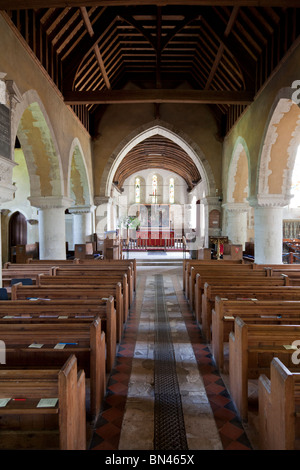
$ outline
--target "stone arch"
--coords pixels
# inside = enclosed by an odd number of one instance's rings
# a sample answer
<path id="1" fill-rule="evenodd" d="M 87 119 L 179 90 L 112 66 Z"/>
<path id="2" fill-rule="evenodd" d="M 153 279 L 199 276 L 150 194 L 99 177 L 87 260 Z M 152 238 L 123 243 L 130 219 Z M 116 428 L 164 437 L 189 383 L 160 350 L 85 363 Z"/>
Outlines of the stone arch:
<path id="1" fill-rule="evenodd" d="M 282 206 L 288 205 L 291 196 L 290 191 L 291 187 L 292 175 L 298 146 L 300 142 L 300 109 L 294 99 L 293 89 L 289 88 L 283 88 L 277 95 L 270 111 L 263 138 L 260 153 L 257 178 L 257 196 L 258 200 L 263 198 L 272 201 Z"/>
<path id="2" fill-rule="evenodd" d="M 25 157 L 30 179 L 30 189 L 31 197 L 61 196 L 64 194 L 62 164 L 59 149 L 51 123 L 43 104 L 35 90 L 30 90 L 24 93 L 20 102 L 16 106 L 12 115 L 12 138 L 14 143 L 17 136 L 21 144 Z"/>
<path id="3" fill-rule="evenodd" d="M 205 189 L 205 195 L 214 194 L 216 187 L 215 182 L 211 168 L 202 151 L 191 139 L 182 132 L 167 123 L 156 120 L 152 122 L 140 127 L 120 143 L 108 160 L 101 179 L 100 191 L 100 195 L 108 197 L 110 196 L 114 173 L 122 160 L 130 150 L 140 142 L 154 135 L 162 135 L 176 143 L 190 156 L 198 169 L 202 179 Z"/>
<path id="4" fill-rule="evenodd" d="M 244 139 L 239 136 L 235 144 L 231 160 L 229 167 L 228 175 L 227 190 L 227 197 L 226 199 L 228 203 L 245 203 L 249 195 L 249 190 L 250 184 L 249 177 L 249 151 L 246 143 Z"/>
<path id="5" fill-rule="evenodd" d="M 74 201 L 74 205 L 85 206 L 90 206 L 92 199 L 91 190 L 91 186 L 89 181 L 87 169 L 82 148 L 78 138 L 75 138 L 72 143 L 70 150 L 69 157 L 68 184 L 68 196 Z"/>

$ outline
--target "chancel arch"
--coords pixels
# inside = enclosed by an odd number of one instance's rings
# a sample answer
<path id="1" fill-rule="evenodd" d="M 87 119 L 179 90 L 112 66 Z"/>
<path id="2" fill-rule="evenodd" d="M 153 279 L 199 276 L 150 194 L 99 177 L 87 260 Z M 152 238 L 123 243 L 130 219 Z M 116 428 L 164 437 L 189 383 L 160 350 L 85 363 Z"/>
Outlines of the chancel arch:
<path id="1" fill-rule="evenodd" d="M 108 209 L 113 190 L 123 191 L 123 184 L 132 174 L 148 169 L 155 171 L 159 169 L 173 172 L 175 176 L 185 181 L 186 189 L 189 192 L 193 191 L 197 185 L 201 184 L 203 194 L 203 198 L 215 194 L 216 186 L 212 171 L 201 149 L 185 135 L 165 123 L 155 121 L 139 129 L 127 138 L 123 140 L 115 151 L 110 157 L 102 175 L 101 186 L 97 190 L 103 195 L 97 199 L 103 203 L 101 213 L 105 215 L 104 203 Z M 158 180 L 158 194 L 156 200 L 157 204 L 166 199 L 164 191 L 168 194 L 167 198 L 169 202 L 169 179 L 160 192 L 159 188 L 160 183 Z M 146 196 L 147 203 L 153 199 L 153 194 Z M 120 199 L 124 199 L 123 194 Z"/>

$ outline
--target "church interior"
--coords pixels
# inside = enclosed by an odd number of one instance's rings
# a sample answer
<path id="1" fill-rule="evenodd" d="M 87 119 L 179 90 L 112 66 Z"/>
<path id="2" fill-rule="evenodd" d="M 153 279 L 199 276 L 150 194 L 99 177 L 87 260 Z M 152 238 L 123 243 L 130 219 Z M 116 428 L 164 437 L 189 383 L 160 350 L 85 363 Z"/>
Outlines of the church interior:
<path id="1" fill-rule="evenodd" d="M 300 373 L 298 348 L 300 344 L 300 93 L 300 0 L 169 0 L 0 0 L 0 256 L 0 449 L 100 450 L 104 452 L 174 451 L 183 456 L 191 451 L 294 450 L 300 449 Z"/>

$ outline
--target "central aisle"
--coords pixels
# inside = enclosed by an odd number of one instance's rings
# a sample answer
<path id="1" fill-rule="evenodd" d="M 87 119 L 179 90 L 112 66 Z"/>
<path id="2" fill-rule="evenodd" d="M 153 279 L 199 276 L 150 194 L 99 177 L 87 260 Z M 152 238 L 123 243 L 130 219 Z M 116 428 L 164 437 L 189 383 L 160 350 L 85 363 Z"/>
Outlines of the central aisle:
<path id="1" fill-rule="evenodd" d="M 201 338 L 201 332 L 195 324 L 193 317 L 184 298 L 182 288 L 182 267 L 174 267 L 166 266 L 154 267 L 140 265 L 137 269 L 137 289 L 134 304 L 131 309 L 122 340 L 119 346 L 115 367 L 109 379 L 103 410 L 95 426 L 90 448 L 94 450 L 241 450 L 251 449 L 246 435 L 236 415 L 229 396 L 220 376 L 214 367 L 209 350 Z"/>

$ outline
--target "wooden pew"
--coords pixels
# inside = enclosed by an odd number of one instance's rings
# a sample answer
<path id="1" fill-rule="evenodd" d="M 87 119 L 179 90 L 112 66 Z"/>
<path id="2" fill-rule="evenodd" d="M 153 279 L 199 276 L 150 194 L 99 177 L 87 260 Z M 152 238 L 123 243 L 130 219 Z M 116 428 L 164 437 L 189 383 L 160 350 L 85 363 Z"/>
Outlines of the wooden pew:
<path id="1" fill-rule="evenodd" d="M 191 310 L 193 311 L 195 307 L 195 294 L 197 291 L 197 278 L 206 276 L 211 278 L 215 276 L 220 278 L 223 277 L 236 276 L 234 277 L 242 276 L 247 277 L 245 276 L 262 277 L 267 277 L 267 272 L 265 269 L 259 270 L 253 270 L 251 265 L 242 265 L 234 266 L 226 265 L 228 266 L 202 269 L 192 267 L 190 271 L 189 282 L 189 291 L 187 300 L 188 300 Z"/>
<path id="2" fill-rule="evenodd" d="M 240 318 L 236 316 L 234 331 L 229 334 L 229 373 L 230 393 L 239 415 L 241 419 L 247 421 L 248 417 L 248 379 L 254 379 L 258 380 L 259 376 L 263 374 L 270 376 L 270 365 L 273 358 L 277 357 L 289 368 L 293 368 L 292 359 L 292 355 L 294 351 L 291 346 L 295 340 L 300 340 L 300 325 L 286 325 L 254 324 L 246 323 Z"/>
<path id="3" fill-rule="evenodd" d="M 284 324 L 300 324 L 300 299 L 288 301 L 284 300 L 231 300 L 223 299 L 217 296 L 215 307 L 212 312 L 212 339 L 211 346 L 214 359 L 219 370 L 223 372 L 226 368 L 224 362 L 224 352 L 226 343 L 228 343 L 230 332 L 234 331 L 235 322 L 235 318 L 240 317 L 245 323 Z"/>
<path id="4" fill-rule="evenodd" d="M 78 366 L 84 370 L 86 378 L 90 380 L 90 413 L 94 419 L 98 416 L 106 388 L 105 357 L 105 334 L 101 328 L 101 319 L 97 317 L 88 322 L 63 320 L 63 321 L 42 321 L 36 317 L 29 320 L 24 317 L 8 321 L 2 317 L 0 321 L 0 337 L 5 344 L 6 358 L 6 366 L 11 367 L 59 367 L 64 363 L 69 355 L 74 354 L 78 362 Z M 41 348 L 29 346 L 33 344 L 43 344 Z"/>
<path id="5" fill-rule="evenodd" d="M 209 273 L 207 274 L 203 274 L 197 273 L 196 277 L 194 299 L 194 314 L 196 319 L 199 324 L 203 323 L 202 319 L 203 315 L 202 309 L 203 305 L 203 297 L 206 283 L 212 287 L 216 285 L 224 287 L 224 290 L 240 286 L 247 286 L 249 283 L 249 287 L 266 284 L 271 287 L 273 285 L 278 286 L 278 280 L 280 280 L 279 285 L 285 286 L 288 285 L 288 278 L 283 276 L 273 277 L 270 283 L 271 277 L 265 276 L 262 270 L 257 276 L 254 272 L 245 274 L 241 273 L 240 275 L 230 274 L 225 273 L 220 275 L 218 273 L 214 274 Z M 209 309 L 207 309 L 208 313 Z"/>
<path id="6" fill-rule="evenodd" d="M 105 333 L 107 349 L 107 370 L 110 371 L 115 359 L 116 351 L 116 312 L 114 306 L 114 300 L 111 295 L 107 300 L 100 303 L 99 300 L 91 299 L 86 300 L 78 299 L 70 299 L 66 300 L 62 299 L 29 301 L 31 300 L 3 301 L 0 302 L 0 318 L 15 316 L 20 317 L 24 316 L 29 317 L 39 317 L 39 320 L 46 317 L 47 321 L 51 319 L 62 322 L 66 320 L 76 322 L 82 321 L 85 319 L 91 320 L 95 317 L 100 317 L 101 321 L 102 329 Z"/>
<path id="7" fill-rule="evenodd" d="M 254 286 L 281 287 L 286 286 L 287 279 L 282 277 L 278 278 L 272 277 L 256 277 L 255 275 L 251 276 L 232 276 L 217 278 L 218 277 L 201 276 L 197 277 L 197 288 L 199 299 L 202 299 L 204 291 L 204 287 L 206 282 L 227 285 L 228 287 L 233 286 L 241 286 L 256 287 Z M 204 311 L 199 314 L 199 305 L 203 302 L 198 301 L 197 320 L 201 314 L 202 333 L 205 339 L 209 342 L 211 341 L 211 325 L 212 321 L 211 316 L 211 312 L 208 310 L 204 312 Z"/>
<path id="8" fill-rule="evenodd" d="M 65 287 L 70 286 L 76 287 L 91 286 L 98 286 L 103 288 L 107 285 L 118 284 L 116 283 L 121 282 L 122 288 L 124 311 L 124 321 L 126 321 L 128 316 L 129 308 L 129 299 L 128 290 L 127 275 L 123 274 L 115 276 L 112 275 L 108 277 L 98 276 L 78 276 L 74 275 L 68 276 L 48 276 L 41 274 L 39 277 L 39 286 L 43 287 L 50 286 L 61 286 Z"/>
<path id="9" fill-rule="evenodd" d="M 60 300 L 65 299 L 98 300 L 99 305 L 105 305 L 108 297 L 112 296 L 115 302 L 116 316 L 116 326 L 117 342 L 120 342 L 122 336 L 125 319 L 125 313 L 123 301 L 123 296 L 121 282 L 113 285 L 106 285 L 105 287 L 97 286 L 75 286 L 71 285 L 66 287 L 61 285 L 55 286 L 50 285 L 45 287 L 41 286 L 25 286 L 21 284 L 15 284 L 11 289 L 11 300 L 46 299 L 51 299 Z"/>
<path id="10" fill-rule="evenodd" d="M 183 277 L 184 275 L 184 292 L 187 299 L 189 300 L 191 288 L 191 276 L 195 277 L 197 272 L 206 272 L 211 269 L 213 272 L 218 271 L 222 272 L 223 269 L 229 269 L 230 271 L 234 268 L 245 270 L 247 272 L 253 269 L 252 265 L 248 264 L 243 264 L 239 262 L 234 262 L 231 260 L 221 260 L 203 261 L 197 260 L 197 264 L 192 260 L 187 260 L 184 266 Z M 194 272 L 195 274 L 191 274 Z"/>
<path id="11" fill-rule="evenodd" d="M 36 449 L 85 450 L 86 446 L 85 374 L 83 370 L 78 371 L 76 357 L 72 354 L 59 369 L 29 369 L 12 369 L 8 366 L 0 370 L 0 399 L 10 398 L 6 406 L 0 407 L 1 418 L 0 423 L 0 448 L 9 450 L 14 449 Z M 53 407 L 43 407 L 37 406 L 41 399 L 51 399 L 58 398 L 57 404 Z"/>
<path id="12" fill-rule="evenodd" d="M 299 450 L 300 429 L 299 424 L 300 417 L 299 413 L 300 405 L 300 371 L 294 372 L 287 368 L 276 356 L 271 362 L 270 371 L 270 378 L 263 374 L 259 378 L 258 386 L 259 388 L 259 446 L 261 450 Z"/>
<path id="13" fill-rule="evenodd" d="M 53 275 L 58 276 L 64 276 L 66 277 L 74 275 L 75 276 L 89 276 L 94 277 L 99 276 L 111 278 L 117 278 L 121 281 L 121 277 L 124 273 L 127 277 L 128 289 L 128 306 L 132 305 L 133 297 L 133 274 L 131 266 L 107 266 L 101 267 L 97 266 L 75 265 L 70 268 L 61 268 L 63 267 L 54 268 Z"/>
<path id="14" fill-rule="evenodd" d="M 240 265 L 244 264 L 242 260 L 196 260 L 184 259 L 183 262 L 183 290 L 187 296 L 187 292 L 186 292 L 188 284 L 187 279 L 188 279 L 190 270 L 193 265 L 195 267 L 200 266 L 223 266 L 228 264 L 231 265 L 236 265 L 236 264 Z"/>
<path id="15" fill-rule="evenodd" d="M 137 269 L 136 258 L 128 260 L 122 259 L 117 260 L 109 259 L 92 259 L 94 260 L 88 259 L 80 259 L 78 263 L 80 265 L 89 266 L 100 265 L 101 267 L 106 265 L 111 266 L 119 265 L 122 266 L 129 266 L 132 268 L 133 276 L 133 285 L 134 291 L 136 291 L 137 277 Z"/>

